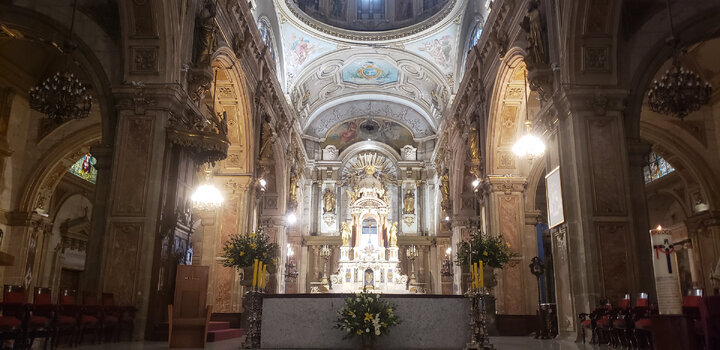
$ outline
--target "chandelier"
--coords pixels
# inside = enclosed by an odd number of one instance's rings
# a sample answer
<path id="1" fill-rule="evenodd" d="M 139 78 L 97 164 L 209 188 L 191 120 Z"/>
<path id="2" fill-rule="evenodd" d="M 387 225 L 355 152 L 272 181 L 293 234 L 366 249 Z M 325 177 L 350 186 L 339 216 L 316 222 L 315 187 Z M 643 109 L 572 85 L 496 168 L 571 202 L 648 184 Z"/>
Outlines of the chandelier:
<path id="1" fill-rule="evenodd" d="M 651 110 L 658 113 L 668 115 L 672 115 L 681 119 L 693 112 L 699 110 L 701 106 L 708 103 L 712 90 L 711 85 L 707 82 L 703 82 L 698 74 L 681 66 L 676 56 L 673 60 L 672 67 L 666 71 L 660 79 L 654 81 L 648 93 L 648 103 Z"/>
<path id="2" fill-rule="evenodd" d="M 62 73 L 57 72 L 36 86 L 32 87 L 29 92 L 29 104 L 31 108 L 46 115 L 50 119 L 58 123 L 62 123 L 72 119 L 80 119 L 88 116 L 92 105 L 92 98 L 87 88 L 73 73 L 67 72 Z M 73 50 L 72 40 L 75 16 L 77 7 L 77 0 L 74 0 L 72 16 L 68 39 L 68 43 L 63 51 L 63 55 L 65 55 L 65 66 L 67 71 L 69 51 Z"/>
<path id="3" fill-rule="evenodd" d="M 80 119 L 88 116 L 92 105 L 92 99 L 86 86 L 72 73 L 65 72 L 65 73 L 56 72 L 53 76 L 48 78 L 37 86 L 31 88 L 29 92 L 29 104 L 32 109 L 47 115 L 47 117 L 59 123 L 74 119 Z"/>
<path id="4" fill-rule="evenodd" d="M 527 77 L 527 71 L 525 71 L 525 82 L 524 86 L 525 102 L 525 113 L 526 119 L 525 124 L 526 130 L 526 134 L 520 138 L 516 144 L 512 148 L 513 153 L 519 157 L 524 157 L 531 161 L 536 158 L 543 157 L 545 150 L 545 145 L 542 140 L 535 136 L 531 133 L 532 127 L 532 123 L 529 119 L 528 112 Z"/>
<path id="5" fill-rule="evenodd" d="M 674 46 L 675 53 L 673 59 L 672 67 L 665 71 L 664 75 L 658 80 L 654 81 L 648 93 L 648 103 L 651 110 L 658 113 L 668 115 L 672 115 L 683 120 L 685 116 L 700 109 L 701 106 L 708 103 L 712 90 L 711 85 L 707 82 L 703 82 L 698 74 L 681 66 L 679 61 L 682 50 L 679 49 L 673 26 L 671 7 L 669 0 L 666 0 L 666 7 L 668 14 L 668 23 L 671 36 L 667 42 Z"/>
<path id="6" fill-rule="evenodd" d="M 222 205 L 224 198 L 220 192 L 211 182 L 211 172 L 209 164 L 205 171 L 205 178 L 204 183 L 199 186 L 194 192 L 191 197 L 194 208 L 200 210 L 213 210 L 217 209 Z"/>

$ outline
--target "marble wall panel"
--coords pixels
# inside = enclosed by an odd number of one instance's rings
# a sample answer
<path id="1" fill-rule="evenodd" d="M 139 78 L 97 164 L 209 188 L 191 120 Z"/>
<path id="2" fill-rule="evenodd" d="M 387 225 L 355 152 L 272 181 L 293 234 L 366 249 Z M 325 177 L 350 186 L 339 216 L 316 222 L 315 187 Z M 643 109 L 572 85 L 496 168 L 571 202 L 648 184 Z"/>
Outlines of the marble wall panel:
<path id="1" fill-rule="evenodd" d="M 126 117 L 121 120 L 123 130 L 118 133 L 123 138 L 116 144 L 120 145 L 118 152 L 115 175 L 113 211 L 114 216 L 145 216 L 148 181 L 153 144 L 152 139 L 154 124 L 151 118 L 143 116 L 141 117 Z"/>
<path id="2" fill-rule="evenodd" d="M 141 246 L 141 237 L 143 229 L 143 223 L 121 223 L 117 222 L 111 224 L 109 250 L 106 261 L 105 284 L 104 292 L 114 293 L 115 302 L 119 305 L 134 305 L 134 298 L 136 294 L 136 288 L 139 265 Z"/>
<path id="3" fill-rule="evenodd" d="M 619 216 L 626 215 L 627 209 L 625 194 L 623 159 L 625 159 L 621 152 L 621 140 L 618 122 L 616 118 L 594 117 L 588 119 L 586 131 L 588 157 L 590 166 L 591 186 L 594 214 L 602 216 Z"/>
<path id="4" fill-rule="evenodd" d="M 621 298 L 630 290 L 631 268 L 630 262 L 628 254 L 631 249 L 630 241 L 628 238 L 628 228 L 626 223 L 606 223 L 598 222 L 596 225 L 596 232 L 600 259 L 599 263 L 601 272 L 603 287 L 603 297 L 610 298 L 611 301 L 615 301 Z"/>
<path id="5" fill-rule="evenodd" d="M 518 105 L 503 104 L 500 115 L 500 122 L 501 124 L 499 140 L 499 146 L 507 145 L 511 145 L 515 141 L 515 137 L 517 129 L 517 123 Z"/>
<path id="6" fill-rule="evenodd" d="M 215 286 L 215 298 L 213 308 L 213 312 L 221 313 L 226 312 L 233 312 L 232 303 L 232 296 L 233 286 L 235 279 L 236 272 L 234 268 L 230 267 L 225 267 L 220 263 L 216 266 L 215 275 L 213 279 Z"/>

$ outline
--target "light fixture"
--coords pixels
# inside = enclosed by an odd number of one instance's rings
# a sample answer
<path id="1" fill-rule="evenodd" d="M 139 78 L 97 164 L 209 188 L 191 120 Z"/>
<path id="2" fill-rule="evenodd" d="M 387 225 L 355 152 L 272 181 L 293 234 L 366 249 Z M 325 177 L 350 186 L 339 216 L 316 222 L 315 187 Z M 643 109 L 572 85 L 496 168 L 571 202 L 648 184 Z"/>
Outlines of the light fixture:
<path id="1" fill-rule="evenodd" d="M 479 179 L 475 178 L 477 179 L 473 180 L 471 184 L 474 189 L 478 187 L 480 183 Z"/>
<path id="2" fill-rule="evenodd" d="M 260 186 L 261 186 L 264 190 L 267 184 L 266 180 L 262 178 L 259 181 Z"/>
<path id="3" fill-rule="evenodd" d="M 532 127 L 532 122 L 529 120 L 528 111 L 527 78 L 527 72 L 525 72 L 525 83 L 524 87 L 525 99 L 525 113 L 526 119 L 525 124 L 526 130 L 526 134 L 521 137 L 516 144 L 512 147 L 512 151 L 519 157 L 524 157 L 531 161 L 536 158 L 542 157 L 545 151 L 545 145 L 540 139 L 531 133 Z"/>
<path id="4" fill-rule="evenodd" d="M 57 72 L 52 76 L 30 89 L 28 100 L 31 108 L 46 115 L 50 119 L 59 124 L 72 119 L 79 119 L 88 117 L 92 104 L 92 98 L 87 87 L 72 73 L 68 71 L 69 56 L 73 49 L 72 40 L 76 10 L 77 8 L 77 0 L 74 1 L 72 16 L 68 39 L 68 43 L 62 48 L 62 52 L 65 57 L 65 72 L 61 73 Z"/>
<path id="5" fill-rule="evenodd" d="M 712 86 L 707 82 L 701 80 L 699 74 L 681 66 L 680 62 L 680 58 L 682 51 L 677 46 L 677 41 L 675 37 L 669 0 L 666 3 L 668 13 L 671 38 L 667 41 L 675 46 L 672 65 L 659 80 L 654 81 L 648 93 L 648 104 L 651 110 L 657 113 L 674 116 L 682 120 L 689 114 L 700 109 L 701 106 L 708 103 L 712 92 Z"/>
<path id="6" fill-rule="evenodd" d="M 287 258 L 285 266 L 285 273 L 286 281 L 295 279 L 298 275 L 297 267 L 294 261 L 294 252 L 290 244 L 288 242 L 287 247 Z"/>
<path id="7" fill-rule="evenodd" d="M 452 248 L 450 247 L 448 247 L 445 252 L 447 256 L 450 256 L 452 251 Z"/>
<path id="8" fill-rule="evenodd" d="M 448 216 L 447 216 L 443 219 L 448 222 L 450 221 L 450 217 Z"/>
<path id="9" fill-rule="evenodd" d="M 194 192 L 191 197 L 194 208 L 201 210 L 214 210 L 220 207 L 224 199 L 220 192 L 211 181 L 212 178 L 210 165 L 207 165 L 205 172 L 205 178 L 202 183 Z"/>
<path id="10" fill-rule="evenodd" d="M 294 225 L 297 221 L 297 217 L 295 213 L 294 212 L 290 212 L 287 216 L 286 220 L 289 225 Z"/>

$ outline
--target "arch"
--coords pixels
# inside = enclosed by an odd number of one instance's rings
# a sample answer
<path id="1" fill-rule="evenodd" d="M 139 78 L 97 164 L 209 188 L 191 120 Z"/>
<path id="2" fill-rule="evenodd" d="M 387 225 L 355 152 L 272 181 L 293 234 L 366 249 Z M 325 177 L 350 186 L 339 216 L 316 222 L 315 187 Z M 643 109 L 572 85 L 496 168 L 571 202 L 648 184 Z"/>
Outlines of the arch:
<path id="1" fill-rule="evenodd" d="M 395 167 L 397 163 L 401 159 L 399 153 L 386 144 L 374 141 L 361 141 L 363 142 L 358 142 L 349 146 L 339 155 L 338 159 L 340 159 L 343 166 L 354 156 L 359 153 L 371 151 L 375 151 L 389 158 Z"/>
<path id="2" fill-rule="evenodd" d="M 505 63 L 499 68 L 491 96 L 489 112 L 488 128 L 486 140 L 487 171 L 493 174 L 509 174 L 515 172 L 518 168 L 515 157 L 511 150 L 519 130 L 522 130 L 524 108 L 526 108 L 525 97 L 525 66 L 522 49 L 514 48 L 508 51 Z"/>
<path id="3" fill-rule="evenodd" d="M 222 163 L 223 169 L 233 169 L 237 172 L 250 173 L 254 167 L 255 159 L 255 129 L 252 114 L 252 105 L 248 91 L 250 91 L 245 73 L 242 69 L 241 65 L 229 47 L 223 46 L 216 51 L 213 58 L 213 68 L 217 70 L 217 86 L 210 89 L 218 96 L 214 97 L 216 112 L 227 112 L 228 124 L 228 136 L 230 143 L 228 151 L 228 157 Z"/>

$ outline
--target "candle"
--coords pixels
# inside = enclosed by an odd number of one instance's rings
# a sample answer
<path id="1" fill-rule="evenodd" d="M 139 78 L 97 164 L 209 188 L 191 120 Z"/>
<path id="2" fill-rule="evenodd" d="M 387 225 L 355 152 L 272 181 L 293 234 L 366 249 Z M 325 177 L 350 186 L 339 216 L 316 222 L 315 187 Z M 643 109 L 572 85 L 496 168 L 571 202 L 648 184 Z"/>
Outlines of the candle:
<path id="1" fill-rule="evenodd" d="M 474 265 L 470 265 L 471 271 L 471 289 L 474 289 L 475 287 L 475 267 Z"/>
<path id="2" fill-rule="evenodd" d="M 263 279 L 262 288 L 264 289 L 267 283 L 267 265 L 263 264 L 263 269 L 262 273 Z"/>
<path id="3" fill-rule="evenodd" d="M 481 261 L 479 261 L 479 284 L 480 288 L 484 288 L 484 279 L 483 262 Z"/>
<path id="4" fill-rule="evenodd" d="M 252 287 L 254 287 L 257 285 L 258 265 L 259 262 L 258 259 L 254 259 L 253 272 L 253 278 Z"/>
<path id="5" fill-rule="evenodd" d="M 479 286 L 478 281 L 478 264 L 476 263 L 473 264 L 474 268 L 474 277 L 473 275 L 474 281 L 474 287 L 476 290 Z"/>

